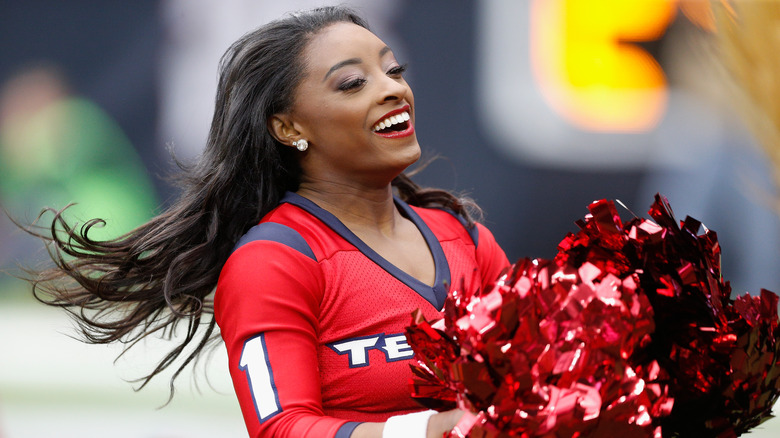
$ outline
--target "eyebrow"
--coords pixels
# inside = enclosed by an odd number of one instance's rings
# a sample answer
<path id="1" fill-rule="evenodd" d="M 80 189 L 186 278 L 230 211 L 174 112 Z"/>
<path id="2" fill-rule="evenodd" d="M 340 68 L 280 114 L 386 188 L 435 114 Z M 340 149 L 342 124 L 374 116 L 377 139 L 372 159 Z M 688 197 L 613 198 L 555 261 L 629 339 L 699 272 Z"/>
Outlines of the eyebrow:
<path id="1" fill-rule="evenodd" d="M 324 77 L 323 82 L 335 71 L 339 69 L 348 65 L 353 65 L 362 63 L 362 59 L 358 58 L 352 58 L 339 62 L 331 67 Z M 391 51 L 391 50 L 388 46 L 384 46 L 379 52 L 379 56 L 382 57 L 387 53 Z"/>
<path id="2" fill-rule="evenodd" d="M 323 82 L 335 71 L 345 66 L 350 65 L 359 64 L 363 61 L 359 58 L 352 58 L 340 62 L 331 67 L 324 77 Z"/>

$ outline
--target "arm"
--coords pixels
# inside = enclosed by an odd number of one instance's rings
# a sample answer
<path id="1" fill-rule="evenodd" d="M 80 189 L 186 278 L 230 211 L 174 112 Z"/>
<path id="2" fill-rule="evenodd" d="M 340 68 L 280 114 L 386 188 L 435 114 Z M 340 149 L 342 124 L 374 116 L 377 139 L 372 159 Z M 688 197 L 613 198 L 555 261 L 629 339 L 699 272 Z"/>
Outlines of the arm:
<path id="1" fill-rule="evenodd" d="M 230 257 L 221 274 L 215 299 L 215 315 L 228 351 L 229 369 L 250 437 L 333 437 L 347 421 L 323 416 L 317 360 L 317 335 L 319 300 L 322 287 L 317 262 L 282 244 L 258 240 L 240 248 Z"/>

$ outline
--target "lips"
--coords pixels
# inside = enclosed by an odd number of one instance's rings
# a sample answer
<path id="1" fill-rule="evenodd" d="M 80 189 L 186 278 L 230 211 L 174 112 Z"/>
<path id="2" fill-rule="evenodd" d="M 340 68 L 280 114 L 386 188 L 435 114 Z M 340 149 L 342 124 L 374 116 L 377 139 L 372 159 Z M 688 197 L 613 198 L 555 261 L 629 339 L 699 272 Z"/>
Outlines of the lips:
<path id="1" fill-rule="evenodd" d="M 408 104 L 403 107 L 392 111 L 386 114 L 373 125 L 372 131 L 376 134 L 386 138 L 395 138 L 408 136 L 414 133 L 414 128 L 411 122 L 410 107 Z"/>

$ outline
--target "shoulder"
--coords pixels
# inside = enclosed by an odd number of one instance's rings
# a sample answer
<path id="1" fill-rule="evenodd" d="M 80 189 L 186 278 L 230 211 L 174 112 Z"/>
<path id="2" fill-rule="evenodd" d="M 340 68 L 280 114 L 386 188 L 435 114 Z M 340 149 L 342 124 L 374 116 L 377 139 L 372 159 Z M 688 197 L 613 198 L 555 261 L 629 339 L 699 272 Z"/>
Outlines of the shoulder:
<path id="1" fill-rule="evenodd" d="M 258 242 L 277 243 L 316 261 L 316 257 L 311 247 L 298 230 L 285 224 L 276 222 L 263 222 L 249 229 L 238 241 L 233 250 L 234 255 L 240 249 L 246 245 Z"/>
<path id="2" fill-rule="evenodd" d="M 254 312 L 264 312 L 257 307 L 264 303 L 305 303 L 307 308 L 314 308 L 319 301 L 323 287 L 323 278 L 315 252 L 300 230 L 296 229 L 295 224 L 277 217 L 279 221 L 271 220 L 266 216 L 263 221 L 249 229 L 239 240 L 221 270 L 214 297 L 215 316 L 222 327 L 227 323 L 225 309 L 230 308 L 233 314 L 239 309 L 250 309 Z M 296 215 L 295 211 L 282 213 Z"/>
<path id="3" fill-rule="evenodd" d="M 316 217 L 298 206 L 288 203 L 282 203 L 262 218 L 260 222 L 248 230 L 237 242 L 230 257 L 236 257 L 243 253 L 263 251 L 273 247 L 278 251 L 291 252 L 317 262 L 327 257 L 337 239 L 332 230 Z M 251 251 L 245 250 L 252 247 Z"/>
<path id="4" fill-rule="evenodd" d="M 312 233 L 301 225 L 306 223 L 306 214 L 293 206 L 282 204 L 269 213 L 256 225 L 250 228 L 237 242 L 222 269 L 219 282 L 224 282 L 225 277 L 248 276 L 256 276 L 261 271 L 267 276 L 269 268 L 278 270 L 285 266 L 298 265 L 317 264 L 317 255 L 306 237 Z"/>
<path id="5" fill-rule="evenodd" d="M 480 230 L 485 228 L 479 224 L 475 224 L 469 225 L 465 218 L 451 210 L 438 208 L 430 208 L 411 206 L 412 209 L 421 217 L 434 233 L 443 238 L 458 238 L 473 243 L 475 247 L 479 245 L 479 238 Z"/>

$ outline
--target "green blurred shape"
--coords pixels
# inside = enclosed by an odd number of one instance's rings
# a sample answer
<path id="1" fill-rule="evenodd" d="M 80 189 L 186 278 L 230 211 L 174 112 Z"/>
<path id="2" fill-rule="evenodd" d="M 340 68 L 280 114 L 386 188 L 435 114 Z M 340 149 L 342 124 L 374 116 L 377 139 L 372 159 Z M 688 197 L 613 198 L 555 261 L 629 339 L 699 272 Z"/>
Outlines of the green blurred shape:
<path id="1" fill-rule="evenodd" d="M 90 238 L 101 240 L 114 238 L 129 231 L 148 220 L 152 216 L 157 204 L 153 185 L 132 145 L 118 126 L 95 104 L 85 99 L 68 97 L 54 100 L 33 112 L 25 111 L 5 117 L 0 130 L 0 202 L 14 217 L 23 221 L 34 219 L 43 207 L 62 208 L 71 203 L 77 203 L 66 211 L 65 218 L 81 223 L 92 218 L 106 219 L 106 226 L 92 229 Z"/>

